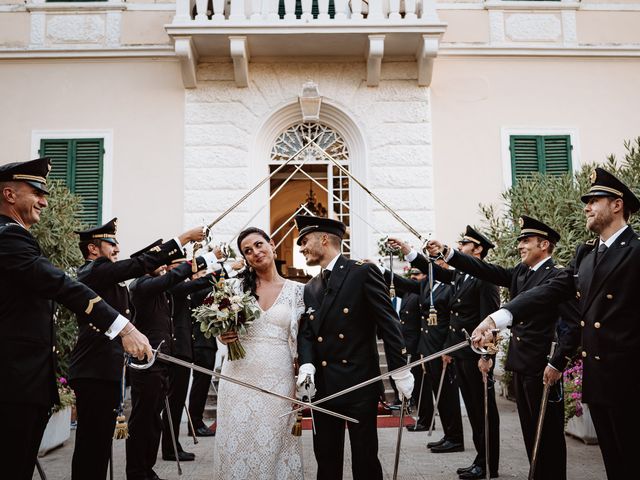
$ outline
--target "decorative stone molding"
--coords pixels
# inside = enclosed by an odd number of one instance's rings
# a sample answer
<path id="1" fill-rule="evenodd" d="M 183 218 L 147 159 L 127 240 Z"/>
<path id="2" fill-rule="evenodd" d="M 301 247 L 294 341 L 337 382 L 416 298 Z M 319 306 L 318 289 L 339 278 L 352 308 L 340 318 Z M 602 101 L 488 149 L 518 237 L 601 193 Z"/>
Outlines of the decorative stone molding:
<path id="1" fill-rule="evenodd" d="M 106 17 L 106 45 L 109 47 L 116 47 L 120 45 L 121 24 L 122 16 L 120 12 L 107 12 Z"/>
<path id="2" fill-rule="evenodd" d="M 46 40 L 48 44 L 87 43 L 103 43 L 106 37 L 105 26 L 106 24 L 104 15 L 47 15 L 46 28 Z"/>
<path id="3" fill-rule="evenodd" d="M 534 13 L 530 14 L 524 13 L 514 13 L 505 17 L 505 30 L 506 36 L 509 40 L 519 42 L 542 42 L 540 41 L 550 42 L 559 41 L 562 36 L 562 22 L 557 14 L 540 14 Z"/>
<path id="4" fill-rule="evenodd" d="M 430 86 L 432 80 L 434 59 L 435 59 L 438 53 L 439 42 L 438 38 L 431 37 L 424 34 L 417 53 L 418 71 L 418 86 Z"/>
<path id="5" fill-rule="evenodd" d="M 46 17 L 44 13 L 31 13 L 30 19 L 31 21 L 30 44 L 31 47 L 39 47 L 43 46 L 45 41 L 46 21 Z"/>
<path id="6" fill-rule="evenodd" d="M 499 10 L 493 10 L 489 11 L 490 33 L 490 37 L 491 43 L 496 44 L 500 44 L 505 42 L 504 16 L 504 12 Z"/>
<path id="7" fill-rule="evenodd" d="M 197 59 L 197 52 L 190 37 L 175 38 L 175 53 L 180 61 L 183 81 L 185 88 L 193 88 L 197 87 L 196 71 Z"/>
<path id="8" fill-rule="evenodd" d="M 236 86 L 241 87 L 247 87 L 249 82 L 248 64 L 250 56 L 248 48 L 247 37 L 245 36 L 229 36 L 230 48 L 230 53 L 233 61 Z"/>
<path id="9" fill-rule="evenodd" d="M 366 59 L 367 57 L 367 86 L 378 86 L 380 81 L 381 67 L 382 60 L 384 53 L 384 45 L 385 35 L 368 35 L 369 42 L 368 49 Z"/>
<path id="10" fill-rule="evenodd" d="M 577 37 L 577 32 L 576 11 L 561 11 L 562 26 L 564 45 L 567 46 L 577 46 L 578 42 Z"/>

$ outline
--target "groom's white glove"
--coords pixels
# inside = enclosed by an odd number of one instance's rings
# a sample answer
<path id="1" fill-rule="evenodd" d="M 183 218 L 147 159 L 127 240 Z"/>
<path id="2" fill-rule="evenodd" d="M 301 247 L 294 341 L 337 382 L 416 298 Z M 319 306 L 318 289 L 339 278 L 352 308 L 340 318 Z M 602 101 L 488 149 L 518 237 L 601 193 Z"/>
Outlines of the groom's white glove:
<path id="1" fill-rule="evenodd" d="M 414 377 L 410 370 L 405 370 L 407 371 L 400 372 L 391 376 L 395 383 L 399 393 L 402 398 L 410 399 L 414 386 Z"/>
<path id="2" fill-rule="evenodd" d="M 314 377 L 316 370 L 313 364 L 309 363 L 305 363 L 299 367 L 296 383 L 297 391 L 297 396 L 300 400 L 307 396 L 307 400 L 311 400 L 316 394 L 316 390 L 314 382 Z"/>

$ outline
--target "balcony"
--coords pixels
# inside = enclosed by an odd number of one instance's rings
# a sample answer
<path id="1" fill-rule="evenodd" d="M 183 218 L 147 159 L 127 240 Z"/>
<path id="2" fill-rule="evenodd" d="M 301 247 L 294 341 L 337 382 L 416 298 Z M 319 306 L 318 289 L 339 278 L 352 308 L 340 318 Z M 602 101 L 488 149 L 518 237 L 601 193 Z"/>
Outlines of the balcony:
<path id="1" fill-rule="evenodd" d="M 427 86 L 431 83 L 433 63 L 438 51 L 439 40 L 447 26 L 438 19 L 434 0 L 384 0 L 369 0 L 368 4 L 359 0 L 311 0 L 176 0 L 176 16 L 172 23 L 164 27 L 174 41 L 176 54 L 180 58 L 184 85 L 188 88 L 196 88 L 196 70 L 198 59 L 228 57 L 233 60 L 235 80 L 237 87 L 246 87 L 249 81 L 250 59 L 262 57 L 294 57 L 315 58 L 340 57 L 363 58 L 367 63 L 367 85 L 377 86 L 380 79 L 381 63 L 383 59 L 415 59 L 418 67 L 418 85 Z"/>

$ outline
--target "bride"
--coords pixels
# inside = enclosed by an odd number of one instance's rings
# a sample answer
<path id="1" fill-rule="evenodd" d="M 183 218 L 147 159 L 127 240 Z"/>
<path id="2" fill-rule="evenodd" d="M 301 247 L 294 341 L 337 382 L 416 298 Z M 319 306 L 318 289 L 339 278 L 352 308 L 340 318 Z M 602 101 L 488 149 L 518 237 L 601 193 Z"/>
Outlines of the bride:
<path id="1" fill-rule="evenodd" d="M 275 246 L 266 233 L 258 228 L 248 228 L 239 235 L 237 245 L 248 266 L 239 287 L 254 294 L 262 313 L 239 339 L 246 351 L 245 358 L 224 362 L 221 373 L 287 396 L 295 396 L 294 360 L 299 319 L 304 310 L 303 292 L 304 285 L 281 278 L 275 264 Z M 217 424 L 214 458 L 214 479 L 222 480 L 241 479 L 303 479 L 303 469 L 300 437 L 292 435 L 291 430 L 296 416 L 279 417 L 292 407 L 287 401 L 252 391 L 232 383 L 221 381 L 219 386 Z M 220 340 L 226 344 L 238 338 L 235 333 L 221 335 Z"/>

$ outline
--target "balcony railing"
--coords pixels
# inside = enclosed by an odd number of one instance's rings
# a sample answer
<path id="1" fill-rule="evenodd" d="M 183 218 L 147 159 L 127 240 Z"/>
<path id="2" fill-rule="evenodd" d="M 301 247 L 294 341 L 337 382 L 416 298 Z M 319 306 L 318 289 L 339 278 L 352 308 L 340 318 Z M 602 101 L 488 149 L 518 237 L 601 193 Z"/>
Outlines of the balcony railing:
<path id="1" fill-rule="evenodd" d="M 368 66 L 367 83 L 372 86 L 378 85 L 382 58 L 414 57 L 418 62 L 418 84 L 426 85 L 430 84 L 433 59 L 437 53 L 439 39 L 447 26 L 438 19 L 434 0 L 326 0 L 176 0 L 176 15 L 166 29 L 175 42 L 177 55 L 182 59 L 184 84 L 188 87 L 196 87 L 195 69 L 199 58 L 231 56 L 234 62 L 235 78 L 238 86 L 248 86 L 250 57 L 286 56 L 291 57 L 346 57 L 366 58 Z"/>

